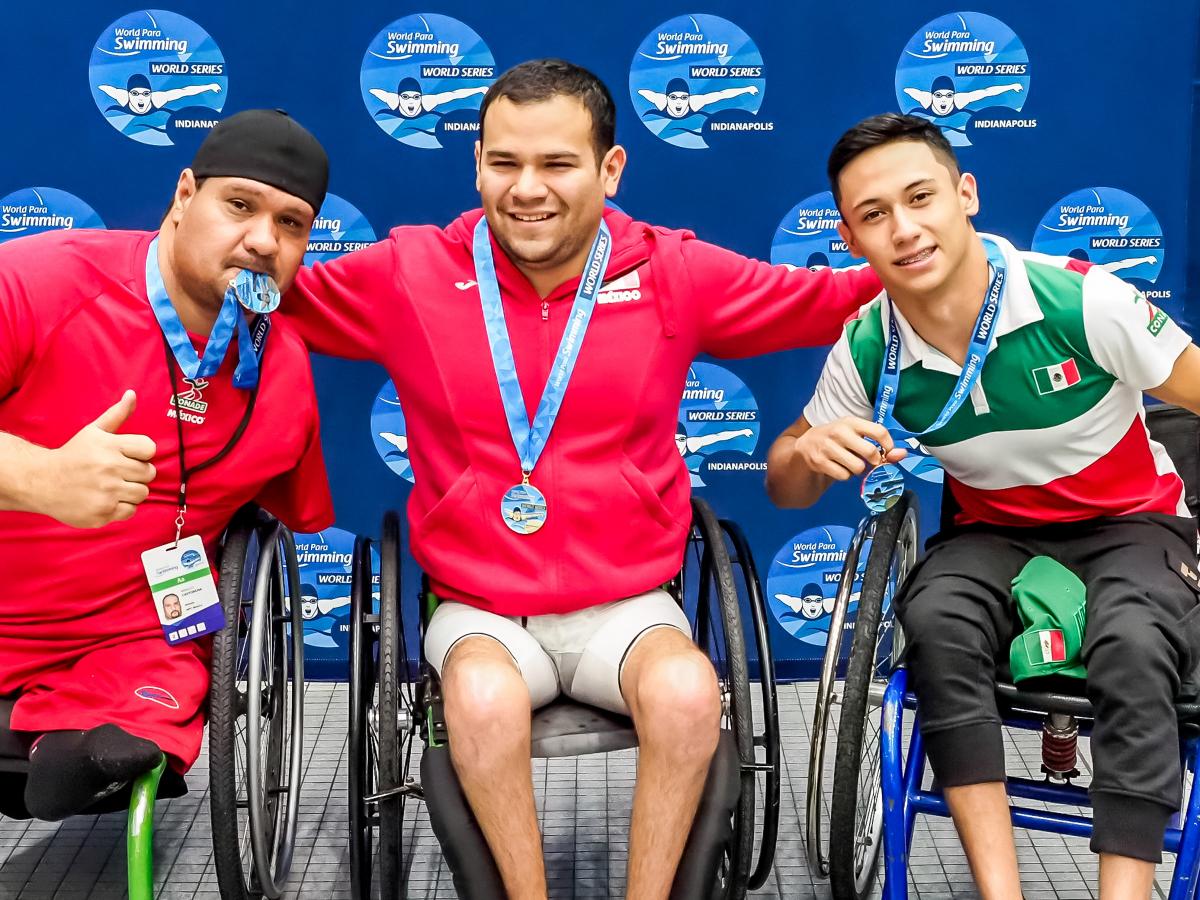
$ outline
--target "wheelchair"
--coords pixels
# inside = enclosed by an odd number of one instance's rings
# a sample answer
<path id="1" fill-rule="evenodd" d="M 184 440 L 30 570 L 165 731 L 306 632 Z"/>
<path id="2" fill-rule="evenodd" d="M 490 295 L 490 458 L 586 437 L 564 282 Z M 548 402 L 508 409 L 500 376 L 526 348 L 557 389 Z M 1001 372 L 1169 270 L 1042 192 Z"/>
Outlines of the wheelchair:
<path id="1" fill-rule="evenodd" d="M 410 667 L 401 613 L 400 530 L 397 514 L 386 513 L 378 546 L 380 565 L 378 612 L 372 610 L 371 564 L 373 540 L 359 536 L 354 552 L 350 647 L 350 845 L 352 896 L 366 899 L 371 893 L 373 844 L 377 843 L 380 897 L 404 897 L 412 856 L 414 822 L 405 825 L 406 800 L 423 800 L 460 897 L 476 900 L 503 900 L 505 895 L 497 867 L 454 774 L 450 759 L 437 676 L 422 657 L 416 668 Z M 767 880 L 773 864 L 778 825 L 780 794 L 780 737 L 765 603 L 747 541 L 737 525 L 717 518 L 706 502 L 693 498 L 693 518 L 683 570 L 665 587 L 692 615 L 694 639 L 714 663 L 720 683 L 722 703 L 721 737 L 671 894 L 672 898 L 738 900 Z M 636 747 L 638 741 L 631 719 L 561 697 L 533 713 L 531 754 L 536 758 L 568 757 Z M 742 618 L 744 608 L 749 608 L 761 674 L 761 717 L 756 723 Z M 423 582 L 418 599 L 422 632 L 438 601 Z M 411 771 L 416 737 L 422 741 L 419 777 Z M 761 796 L 762 816 L 756 820 L 756 806 Z M 755 859 L 756 826 L 760 839 Z"/>
<path id="2" fill-rule="evenodd" d="M 303 624 L 298 602 L 285 612 L 285 597 L 299 597 L 299 573 L 292 533 L 267 513 L 251 505 L 241 508 L 223 535 L 217 566 L 219 592 L 227 624 L 213 639 L 212 674 L 208 704 L 210 778 L 209 782 L 214 860 L 223 900 L 276 900 L 281 897 L 291 864 L 298 812 L 302 757 Z M 154 895 L 152 837 L 155 800 L 183 796 L 188 791 L 184 778 L 166 767 L 165 758 L 155 769 L 84 811 L 85 816 L 128 809 L 127 850 L 129 900 L 150 900 Z M 8 728 L 15 697 L 0 698 L 0 784 L 8 811 L 22 810 L 30 735 Z"/>
<path id="3" fill-rule="evenodd" d="M 806 834 L 808 855 L 816 870 L 828 877 L 836 900 L 861 900 L 871 892 L 881 856 L 884 861 L 884 898 L 899 900 L 908 896 L 908 858 L 917 813 L 950 817 L 949 807 L 936 784 L 924 790 L 925 758 L 923 739 L 916 721 L 909 723 L 908 755 L 903 754 L 904 711 L 918 708 L 902 663 L 903 639 L 890 602 L 916 559 L 917 516 L 915 498 L 907 494 L 894 508 L 860 523 L 843 571 L 843 587 L 854 578 L 863 541 L 874 539 L 863 580 L 854 634 L 842 683 L 835 677 L 843 642 L 831 641 L 824 660 L 812 744 L 812 766 L 808 790 Z M 1076 785 L 1077 739 L 1090 733 L 1094 713 L 1081 680 L 1049 677 L 1030 687 L 1014 686 L 1005 666 L 998 666 L 997 701 L 1004 726 L 1041 732 L 1043 780 L 1009 775 L 1005 785 L 1011 799 L 1090 809 L 1087 789 Z M 1184 777 L 1183 808 L 1165 835 L 1164 850 L 1178 854 L 1169 898 L 1179 900 L 1196 896 L 1200 867 L 1200 793 L 1193 789 L 1200 758 L 1200 701 L 1189 697 L 1176 699 Z M 1161 405 L 1148 408 L 1145 421 L 1153 439 L 1165 447 L 1184 482 L 1187 506 L 1194 516 L 1200 511 L 1200 419 L 1180 407 Z M 1013 804 L 1011 812 L 1015 826 L 1077 837 L 1090 837 L 1093 823 L 1087 816 Z M 831 706 L 841 703 L 831 798 L 827 798 L 819 772 L 830 732 Z M 951 524 L 957 508 L 949 491 L 942 492 L 941 527 Z M 849 590 L 840 591 L 834 613 L 838 626 L 845 619 Z M 827 803 L 830 813 L 828 858 L 822 840 L 821 815 Z"/>

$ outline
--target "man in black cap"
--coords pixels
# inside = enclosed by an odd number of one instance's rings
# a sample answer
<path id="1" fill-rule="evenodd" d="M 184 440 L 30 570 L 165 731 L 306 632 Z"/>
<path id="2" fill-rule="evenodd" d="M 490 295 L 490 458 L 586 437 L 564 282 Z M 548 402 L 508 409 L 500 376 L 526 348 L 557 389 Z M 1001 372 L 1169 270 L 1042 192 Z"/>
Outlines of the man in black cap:
<path id="1" fill-rule="evenodd" d="M 10 723 L 29 738 L 31 769 L 22 799 L 11 783 L 0 785 L 0 811 L 54 820 L 79 812 L 167 757 L 175 771 L 186 771 L 200 751 L 212 634 L 222 623 L 211 582 L 201 578 L 176 586 L 174 576 L 213 566 L 220 534 L 239 506 L 255 500 L 297 531 L 317 531 L 333 522 L 307 350 L 286 325 L 266 315 L 297 272 L 327 187 L 328 159 L 315 138 L 281 111 L 255 110 L 234 115 L 214 128 L 181 176 L 159 232 L 68 230 L 23 238 L 0 246 L 0 567 L 7 589 L 0 610 L 0 696 L 17 696 Z"/>

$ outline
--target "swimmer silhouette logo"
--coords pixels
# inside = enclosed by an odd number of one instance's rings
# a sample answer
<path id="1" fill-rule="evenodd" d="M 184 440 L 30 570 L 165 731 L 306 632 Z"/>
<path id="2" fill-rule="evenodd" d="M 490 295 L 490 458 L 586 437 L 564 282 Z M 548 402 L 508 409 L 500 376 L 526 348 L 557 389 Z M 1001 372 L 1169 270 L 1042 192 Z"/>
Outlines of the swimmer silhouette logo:
<path id="1" fill-rule="evenodd" d="M 766 87 L 765 69 L 762 57 L 752 39 L 735 24 L 717 16 L 695 14 L 679 16 L 659 25 L 644 38 L 634 55 L 630 72 L 630 97 L 639 119 L 653 134 L 670 144 L 690 149 L 704 149 L 715 135 L 774 131 L 774 123 L 758 118 Z"/>
<path id="2" fill-rule="evenodd" d="M 984 131 L 1037 127 L 1036 119 L 1019 115 L 1026 102 L 1030 83 L 1028 54 L 1019 38 L 1004 22 L 981 13 L 963 12 L 948 14 L 925 24 L 912 36 L 902 52 L 896 69 L 895 88 L 900 111 L 934 122 L 954 147 L 969 146 Z"/>
<path id="3" fill-rule="evenodd" d="M 105 228 L 104 224 L 96 212 L 81 199 L 70 193 L 49 187 L 31 187 L 15 191 L 0 199 L 0 243 L 17 238 L 52 231 L 85 228 Z"/>
<path id="4" fill-rule="evenodd" d="M 360 76 L 361 95 L 367 111 L 382 130 L 401 143 L 418 148 L 439 149 L 446 138 L 475 140 L 478 136 L 477 114 L 484 94 L 495 78 L 495 61 L 489 48 L 478 34 L 461 21 L 438 14 L 425 13 L 406 16 L 391 23 L 373 38 L 363 58 Z"/>
<path id="5" fill-rule="evenodd" d="M 319 262 L 328 262 L 346 253 L 367 247 L 376 241 L 375 232 L 366 218 L 353 204 L 330 192 L 326 197 L 312 227 L 303 263 L 307 267 Z"/>
<path id="6" fill-rule="evenodd" d="M 1076 191 L 1061 198 L 1049 208 L 1035 230 L 1031 246 L 1034 251 L 1051 255 L 1068 256 L 1095 264 L 1134 284 L 1152 301 L 1171 301 L 1172 291 L 1162 287 L 1153 287 L 1161 274 L 1165 256 L 1163 230 L 1157 218 L 1145 203 L 1130 193 L 1112 187 L 1092 187 Z"/>
<path id="7" fill-rule="evenodd" d="M 415 483 L 409 457 L 405 420 L 393 382 L 389 379 L 380 389 L 372 407 L 370 421 L 372 441 L 383 462 L 395 473 L 409 482 Z"/>
<path id="8" fill-rule="evenodd" d="M 676 432 L 676 445 L 688 468 L 692 486 L 706 486 L 706 480 L 724 472 L 752 472 L 761 474 L 766 468 L 765 462 L 750 459 L 757 445 L 761 426 L 758 404 L 748 387 L 733 373 L 717 365 L 697 362 L 690 366 L 681 401 Z"/>
<path id="9" fill-rule="evenodd" d="M 171 146 L 182 132 L 205 132 L 215 125 L 226 101 L 228 82 L 224 57 L 214 40 L 196 23 L 174 12 L 152 9 L 131 13 L 110 24 L 97 38 L 89 63 L 89 84 L 98 109 L 112 127 L 130 139 L 156 146 Z"/>
<path id="10" fill-rule="evenodd" d="M 768 606 L 776 620 L 785 631 L 801 643 L 813 649 L 811 655 L 821 656 L 828 641 L 830 620 L 841 578 L 842 570 L 854 529 L 843 526 L 830 525 L 808 529 L 794 536 L 777 551 L 768 570 L 766 585 Z M 850 599 L 847 621 L 851 621 L 856 610 L 862 575 L 861 566 Z"/>

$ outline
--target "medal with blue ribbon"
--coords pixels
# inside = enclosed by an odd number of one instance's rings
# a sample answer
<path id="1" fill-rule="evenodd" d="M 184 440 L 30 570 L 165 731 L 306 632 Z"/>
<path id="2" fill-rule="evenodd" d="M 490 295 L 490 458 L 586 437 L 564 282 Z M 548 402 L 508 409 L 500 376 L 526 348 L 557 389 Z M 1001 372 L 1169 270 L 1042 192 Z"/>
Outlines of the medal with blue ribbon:
<path id="1" fill-rule="evenodd" d="M 874 421 L 894 432 L 901 431 L 913 437 L 918 438 L 944 427 L 961 407 L 979 380 L 989 351 L 993 333 L 1002 305 L 1006 281 L 1006 264 L 1000 248 L 993 241 L 983 240 L 991 270 L 989 287 L 975 324 L 970 345 L 956 384 L 940 414 L 930 426 L 919 432 L 910 432 L 900 427 L 893 414 L 898 397 L 900 377 L 901 338 L 894 307 L 888 297 L 889 337 L 882 364 L 874 412 Z M 904 472 L 897 464 L 884 462 L 871 469 L 864 478 L 861 490 L 862 498 L 870 513 L 877 514 L 890 509 L 904 492 Z"/>
<path id="2" fill-rule="evenodd" d="M 199 357 L 167 293 L 158 261 L 158 237 L 150 243 L 146 263 L 146 284 L 149 301 L 165 338 L 183 374 L 190 379 L 211 377 L 218 371 L 236 332 L 238 347 L 238 360 L 233 379 L 234 386 L 248 391 L 258 384 L 258 355 L 246 318 L 241 311 L 242 307 L 258 313 L 269 313 L 279 306 L 279 291 L 273 279 L 265 274 L 243 270 L 231 281 L 206 344 L 203 358 Z"/>
<path id="3" fill-rule="evenodd" d="M 606 224 L 602 221 L 586 262 L 566 326 L 532 423 L 528 419 L 505 319 L 486 217 L 474 229 L 473 253 L 476 276 L 492 358 L 512 439 L 520 460 L 522 481 L 506 491 L 501 501 L 501 515 L 507 527 L 519 534 L 530 534 L 542 528 L 547 514 L 547 504 L 543 493 L 530 483 L 530 477 L 544 449 L 563 402 L 566 389 L 577 360 L 611 253 L 611 236 Z"/>

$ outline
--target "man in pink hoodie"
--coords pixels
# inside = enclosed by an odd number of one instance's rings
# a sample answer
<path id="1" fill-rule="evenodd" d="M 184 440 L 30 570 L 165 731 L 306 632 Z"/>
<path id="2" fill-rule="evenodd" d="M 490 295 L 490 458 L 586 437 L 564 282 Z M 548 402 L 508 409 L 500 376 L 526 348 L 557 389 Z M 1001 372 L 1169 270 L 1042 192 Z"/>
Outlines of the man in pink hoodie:
<path id="1" fill-rule="evenodd" d="M 483 100 L 475 164 L 483 209 L 466 213 L 447 228 L 401 227 L 369 248 L 299 273 L 288 308 L 310 347 L 318 352 L 379 362 L 389 370 L 405 412 L 415 485 L 408 509 L 411 549 L 442 601 L 426 632 L 426 656 L 441 676 L 452 761 L 512 899 L 546 898 L 546 885 L 530 770 L 530 713 L 560 693 L 632 716 L 641 746 L 632 820 L 627 896 L 667 898 L 717 742 L 721 706 L 714 669 L 690 639 L 687 620 L 661 586 L 681 568 L 690 519 L 688 471 L 672 439 L 688 367 L 699 353 L 735 358 L 834 341 L 844 320 L 881 289 L 870 270 L 842 273 L 773 267 L 696 240 L 692 233 L 649 226 L 604 205 L 617 191 L 627 154 L 614 140 L 615 107 L 608 89 L 590 72 L 556 59 L 518 65 L 497 79 Z"/>

